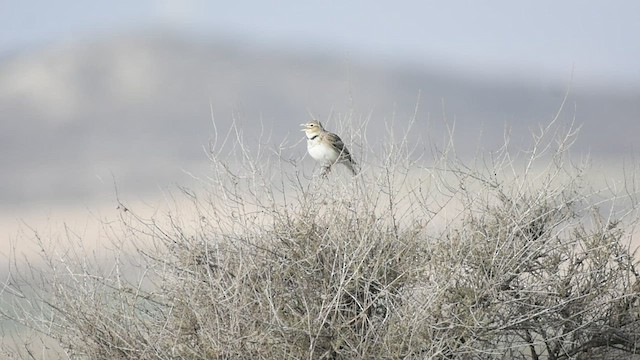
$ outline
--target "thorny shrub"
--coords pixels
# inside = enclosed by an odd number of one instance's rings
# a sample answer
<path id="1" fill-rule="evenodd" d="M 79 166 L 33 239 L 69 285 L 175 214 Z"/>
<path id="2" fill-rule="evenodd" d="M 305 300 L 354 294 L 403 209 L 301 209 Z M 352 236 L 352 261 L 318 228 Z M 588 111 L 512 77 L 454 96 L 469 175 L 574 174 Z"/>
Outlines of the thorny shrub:
<path id="1" fill-rule="evenodd" d="M 50 250 L 40 236 L 35 237 L 43 245 L 42 262 L 23 264 L 5 284 L 3 315 L 55 341 L 60 357 L 96 359 L 384 359 L 475 358 L 534 359 L 605 358 L 639 353 L 638 263 L 629 245 L 637 216 L 634 189 L 623 197 L 590 188 L 582 167 L 574 166 L 567 152 L 576 132 L 570 127 L 564 130 L 553 122 L 534 135 L 531 147 L 516 157 L 507 144 L 499 151 L 478 156 L 472 167 L 456 157 L 451 145 L 435 151 L 436 157 L 425 165 L 406 139 L 390 139 L 381 154 L 361 146 L 359 153 L 364 172 L 352 178 L 337 167 L 327 178 L 313 175 L 309 168 L 287 158 L 283 145 L 272 154 L 264 149 L 250 149 L 239 135 L 233 148 L 216 144 L 211 152 L 211 176 L 202 180 L 205 191 L 182 190 L 189 209 L 145 219 L 121 204 L 121 228 L 111 233 L 115 243 L 112 264 L 76 251 Z M 32 350 L 23 353 L 5 349 L 6 356 L 37 358 Z M 352 137 L 350 143 L 366 143 L 363 138 Z"/>

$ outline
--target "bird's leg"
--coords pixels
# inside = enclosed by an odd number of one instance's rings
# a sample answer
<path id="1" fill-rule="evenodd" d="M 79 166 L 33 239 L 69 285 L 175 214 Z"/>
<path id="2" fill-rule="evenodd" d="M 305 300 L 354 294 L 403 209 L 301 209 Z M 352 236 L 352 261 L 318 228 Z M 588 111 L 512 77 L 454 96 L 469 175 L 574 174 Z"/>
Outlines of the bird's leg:
<path id="1" fill-rule="evenodd" d="M 329 166 L 323 166 L 323 169 L 320 175 L 323 177 L 327 177 L 331 169 L 331 167 Z"/>

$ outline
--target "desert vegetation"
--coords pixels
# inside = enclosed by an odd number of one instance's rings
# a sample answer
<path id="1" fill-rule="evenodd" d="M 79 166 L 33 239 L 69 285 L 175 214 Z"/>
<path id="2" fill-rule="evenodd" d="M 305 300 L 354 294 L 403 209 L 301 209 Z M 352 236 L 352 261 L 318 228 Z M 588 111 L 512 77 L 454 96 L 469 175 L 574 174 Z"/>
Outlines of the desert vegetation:
<path id="1" fill-rule="evenodd" d="M 631 173 L 620 187 L 593 188 L 584 173 L 589 166 L 577 163 L 568 150 L 578 131 L 556 120 L 533 131 L 529 145 L 506 144 L 492 151 L 480 152 L 471 161 L 457 157 L 453 140 L 439 147 L 412 142 L 407 136 L 390 134 L 385 141 L 367 141 L 356 126 L 346 140 L 364 170 L 354 178 L 337 168 L 325 179 L 310 169 L 311 161 L 291 158 L 287 146 L 262 146 L 263 142 L 247 142 L 236 128 L 213 139 L 210 150 L 211 170 L 199 189 L 183 189 L 169 200 L 176 204 L 172 211 L 144 218 L 120 198 L 120 221 L 105 224 L 105 235 L 110 241 L 109 256 L 99 258 L 74 244 L 83 240 L 70 234 L 66 242 L 51 243 L 35 232 L 42 259 L 19 263 L 3 287 L 2 316 L 33 331 L 33 337 L 17 339 L 23 346 L 3 349 L 4 357 L 42 358 L 43 346 L 60 358 L 87 359 L 583 359 L 631 358 L 640 352 L 638 263 L 631 243 L 638 217 L 637 190 Z M 337 119 L 340 124 L 367 124 L 352 116 Z"/>

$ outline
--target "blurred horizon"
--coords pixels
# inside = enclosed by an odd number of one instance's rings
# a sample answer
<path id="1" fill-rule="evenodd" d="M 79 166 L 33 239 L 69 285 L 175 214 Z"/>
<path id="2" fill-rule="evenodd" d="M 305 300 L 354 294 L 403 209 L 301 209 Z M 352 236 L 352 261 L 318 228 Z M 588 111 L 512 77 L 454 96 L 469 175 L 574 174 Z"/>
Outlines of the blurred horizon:
<path id="1" fill-rule="evenodd" d="M 553 119 L 568 90 L 568 101 L 560 116 L 562 121 L 584 126 L 575 150 L 601 157 L 615 157 L 636 152 L 635 135 L 640 130 L 638 122 L 640 91 L 605 88 L 583 88 L 560 82 L 528 82 L 464 76 L 435 67 L 412 68 L 402 64 L 360 63 L 333 55 L 255 46 L 218 38 L 192 38 L 180 32 L 143 30 L 54 45 L 0 60 L 0 108 L 5 116 L 1 121 L 0 163 L 7 171 L 1 176 L 0 209 L 58 199 L 91 199 L 97 189 L 118 180 L 125 189 L 150 191 L 149 182 L 162 186 L 188 180 L 183 171 L 206 168 L 205 148 L 212 135 L 214 118 L 221 132 L 235 120 L 247 125 L 258 119 L 270 130 L 275 144 L 295 144 L 300 142 L 297 125 L 311 114 L 323 120 L 337 121 L 346 114 L 369 115 L 372 127 L 368 135 L 375 139 L 391 118 L 400 129 L 415 115 L 414 133 L 429 133 L 424 146 L 430 146 L 445 133 L 447 124 L 457 124 L 460 153 L 500 147 L 507 127 L 516 143 L 529 137 L 530 130 Z M 304 156 L 304 146 L 297 146 L 287 155 L 293 158 Z M 258 135 L 250 125 L 242 131 L 250 138 Z M 154 170 L 138 168 L 143 163 Z"/>

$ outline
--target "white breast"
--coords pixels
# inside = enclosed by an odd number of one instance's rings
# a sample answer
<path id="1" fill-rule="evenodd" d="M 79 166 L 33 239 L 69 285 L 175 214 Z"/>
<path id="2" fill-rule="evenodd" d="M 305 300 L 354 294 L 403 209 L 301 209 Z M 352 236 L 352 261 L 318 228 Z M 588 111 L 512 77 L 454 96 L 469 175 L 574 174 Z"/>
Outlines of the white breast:
<path id="1" fill-rule="evenodd" d="M 331 147 L 317 141 L 308 140 L 307 146 L 309 154 L 317 161 L 321 162 L 325 166 L 329 166 L 335 163 L 338 158 L 338 153 Z"/>

